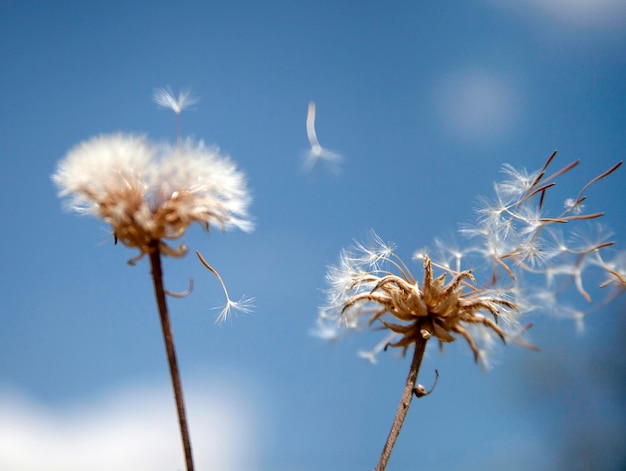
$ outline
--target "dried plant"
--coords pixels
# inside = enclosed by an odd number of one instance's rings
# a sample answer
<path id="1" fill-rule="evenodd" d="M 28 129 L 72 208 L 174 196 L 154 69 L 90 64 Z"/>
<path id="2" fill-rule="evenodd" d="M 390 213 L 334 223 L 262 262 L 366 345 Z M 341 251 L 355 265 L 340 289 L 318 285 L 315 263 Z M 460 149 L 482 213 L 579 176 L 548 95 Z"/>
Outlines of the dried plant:
<path id="1" fill-rule="evenodd" d="M 599 267 L 607 277 L 602 285 L 614 285 L 624 291 L 624 255 L 607 263 L 600 254 L 614 243 L 603 238 L 575 246 L 567 242 L 555 226 L 571 228 L 572 224 L 596 219 L 604 213 L 586 213 L 583 206 L 588 188 L 616 170 L 620 162 L 585 185 L 574 198 L 566 198 L 564 210 L 553 216 L 546 214 L 545 194 L 556 184 L 556 179 L 578 165 L 576 161 L 548 176 L 547 171 L 557 153 L 553 153 L 540 170 L 530 174 L 505 165 L 506 180 L 495 185 L 495 201 L 483 200 L 476 223 L 460 230 L 472 240 L 465 249 L 439 241 L 435 244 L 440 255 L 437 261 L 426 251 L 417 251 L 413 258 L 423 263 L 423 273 L 419 281 L 395 252 L 395 247 L 372 232 L 369 243 L 357 243 L 351 249 L 342 251 L 339 263 L 328 270 L 328 302 L 319 312 L 317 334 L 325 338 L 335 338 L 345 331 L 373 325 L 388 333 L 373 350 L 360 354 L 374 362 L 377 353 L 390 347 L 402 348 L 404 354 L 412 346 L 413 356 L 403 394 L 390 432 L 376 469 L 385 470 L 414 394 L 420 397 L 429 394 L 416 381 L 428 339 L 434 338 L 442 346 L 460 337 L 467 343 L 477 362 L 486 362 L 490 351 L 496 340 L 506 343 L 512 341 L 533 349 L 522 337 L 531 324 L 522 324 L 525 313 L 540 308 L 558 308 L 558 301 L 553 283 L 555 277 L 568 277 L 584 300 L 592 301 L 583 284 L 583 275 L 593 267 Z M 535 281 L 536 276 L 545 278 L 545 287 Z"/>
<path id="2" fill-rule="evenodd" d="M 198 223 L 208 231 L 215 225 L 223 230 L 238 229 L 249 231 L 253 229 L 247 211 L 250 200 L 244 176 L 228 157 L 202 143 L 180 139 L 178 120 L 181 110 L 195 101 L 187 94 L 182 94 L 176 99 L 168 90 L 160 90 L 155 97 L 156 102 L 171 109 L 177 114 L 178 145 L 174 146 L 150 142 L 146 137 L 120 133 L 95 137 L 77 145 L 60 162 L 52 178 L 59 188 L 59 195 L 66 198 L 66 207 L 74 212 L 96 216 L 111 225 L 115 241 L 139 251 L 138 255 L 128 262 L 132 265 L 147 254 L 150 260 L 153 280 L 174 390 L 187 468 L 193 471 L 193 462 L 181 383 L 165 295 L 170 293 L 164 289 L 161 256 L 182 257 L 188 252 L 183 243 L 173 247 L 170 242 L 179 240 L 191 224 Z M 218 317 L 218 322 L 223 321 L 233 309 L 249 310 L 249 300 L 232 301 L 218 273 L 199 255 L 201 262 L 219 279 L 227 299 L 226 305 Z"/>

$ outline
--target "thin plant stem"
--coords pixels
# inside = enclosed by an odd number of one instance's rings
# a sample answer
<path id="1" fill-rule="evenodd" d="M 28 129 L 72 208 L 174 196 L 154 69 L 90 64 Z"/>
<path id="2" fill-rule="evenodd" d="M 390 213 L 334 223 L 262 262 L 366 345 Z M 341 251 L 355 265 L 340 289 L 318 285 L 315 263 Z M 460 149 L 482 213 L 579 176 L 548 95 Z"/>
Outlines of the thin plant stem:
<path id="1" fill-rule="evenodd" d="M 391 456 L 392 451 L 399 435 L 413 397 L 419 371 L 424 354 L 427 341 L 419 334 L 415 343 L 415 347 L 411 364 L 402 396 L 389 434 L 375 471 L 384 471 Z"/>
<path id="2" fill-rule="evenodd" d="M 163 334 L 174 392 L 177 409 L 182 442 L 184 450 L 187 471 L 193 471 L 194 469 L 188 426 L 186 416 L 182 386 L 175 352 L 173 336 L 168 313 L 165 295 L 165 291 L 163 287 L 163 277 L 161 261 L 161 256 L 157 240 L 154 246 L 154 250 L 150 252 L 150 259 L 152 270 L 152 274 Z"/>
<path id="3" fill-rule="evenodd" d="M 180 118 L 180 112 L 176 112 L 176 130 L 177 144 L 180 148 L 181 147 L 182 141 L 181 129 Z"/>

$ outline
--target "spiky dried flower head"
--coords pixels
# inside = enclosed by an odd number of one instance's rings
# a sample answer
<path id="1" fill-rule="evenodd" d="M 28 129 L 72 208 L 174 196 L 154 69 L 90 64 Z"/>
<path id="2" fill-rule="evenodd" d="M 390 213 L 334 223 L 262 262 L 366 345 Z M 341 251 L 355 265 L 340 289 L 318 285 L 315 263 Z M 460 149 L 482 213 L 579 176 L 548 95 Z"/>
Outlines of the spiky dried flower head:
<path id="1" fill-rule="evenodd" d="M 419 339 L 436 338 L 440 344 L 452 342 L 457 337 L 465 338 L 477 361 L 480 356 L 480 349 L 471 330 L 477 327 L 506 341 L 507 335 L 506 328 L 516 326 L 515 317 L 517 305 L 503 294 L 491 289 L 479 289 L 475 287 L 475 280 L 470 270 L 459 272 L 446 271 L 435 278 L 431 259 L 426 255 L 423 260 L 423 276 L 420 284 L 390 245 L 366 246 L 358 242 L 353 249 L 342 252 L 339 265 L 331 268 L 327 277 L 331 287 L 329 291 L 329 303 L 325 310 L 326 316 L 349 328 L 358 328 L 365 323 L 369 326 L 377 323 L 390 332 L 383 347 L 400 347 L 405 350 Z M 446 284 L 446 279 L 450 274 L 452 278 Z M 498 324 L 504 318 L 503 326 Z M 375 240 L 380 240 L 375 234 Z"/>
<path id="2" fill-rule="evenodd" d="M 588 310 L 573 309 L 561 304 L 559 296 L 564 290 L 554 288 L 556 277 L 568 279 L 585 301 L 591 302 L 591 297 L 584 286 L 583 279 L 591 268 L 600 268 L 608 278 L 601 285 L 613 285 L 618 293 L 624 292 L 623 256 L 607 262 L 600 253 L 612 245 L 604 228 L 597 229 L 598 235 L 591 238 L 577 237 L 578 231 L 572 231 L 573 237 L 563 237 L 562 230 L 602 217 L 603 212 L 585 212 L 583 206 L 588 188 L 612 173 L 620 166 L 620 162 L 590 181 L 554 215 L 548 214 L 545 203 L 547 195 L 556 184 L 555 180 L 579 165 L 578 160 L 549 175 L 548 169 L 557 153 L 553 153 L 540 170 L 530 173 L 505 166 L 506 180 L 495 185 L 495 201 L 483 200 L 476 223 L 460 230 L 474 242 L 464 246 L 435 241 L 440 257 L 434 258 L 425 251 L 415 252 L 414 259 L 423 263 L 424 271 L 421 286 L 392 247 L 373 234 L 369 243 L 357 243 L 355 247 L 342 251 L 339 263 L 329 268 L 327 279 L 329 285 L 327 305 L 320 309 L 319 321 L 327 338 L 334 327 L 336 336 L 342 331 L 361 327 L 365 318 L 367 325 L 379 325 L 389 333 L 372 351 L 360 355 L 374 361 L 375 354 L 389 346 L 407 348 L 419 338 L 437 338 L 441 345 L 459 336 L 466 340 L 476 359 L 484 360 L 495 339 L 510 340 L 531 348 L 521 337 L 530 324 L 523 326 L 520 321 L 524 313 L 535 310 L 572 312 L 578 325 Z"/>
<path id="3" fill-rule="evenodd" d="M 94 137 L 74 147 L 59 164 L 52 178 L 58 187 L 60 197 L 67 197 L 67 208 L 82 213 L 99 217 L 112 226 L 114 237 L 125 245 L 139 249 L 141 256 L 152 251 L 157 247 L 166 255 L 182 256 L 187 252 L 182 244 L 177 248 L 170 247 L 165 241 L 179 239 L 192 223 L 199 223 L 208 231 L 211 226 L 216 225 L 225 231 L 235 227 L 249 232 L 253 228 L 246 212 L 250 201 L 244 176 L 230 159 L 215 149 L 207 148 L 202 142 L 186 141 L 177 147 L 149 142 L 146 137 L 120 133 Z"/>

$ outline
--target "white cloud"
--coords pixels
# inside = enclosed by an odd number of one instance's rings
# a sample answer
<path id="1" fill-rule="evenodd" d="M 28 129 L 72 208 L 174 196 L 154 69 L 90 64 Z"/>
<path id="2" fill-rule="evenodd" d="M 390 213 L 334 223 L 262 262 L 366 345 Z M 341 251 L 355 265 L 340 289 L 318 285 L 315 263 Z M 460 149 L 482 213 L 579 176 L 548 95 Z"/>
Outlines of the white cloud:
<path id="1" fill-rule="evenodd" d="M 477 70 L 456 71 L 441 79 L 434 93 L 435 105 L 443 124 L 449 132 L 462 139 L 478 141 L 492 140 L 509 132 L 518 119 L 520 98 L 510 83 L 495 73 L 486 70 L 476 69 Z"/>
<path id="2" fill-rule="evenodd" d="M 92 402 L 61 408 L 47 408 L 15 394 L 0 393 L 0 469 L 27 471 L 173 471 L 185 469 L 184 460 L 173 396 L 171 388 L 163 387 L 136 387 L 113 393 Z M 255 417 L 243 396 L 235 387 L 203 387 L 195 384 L 185 392 L 188 418 L 196 469 L 250 470 L 257 459 Z"/>

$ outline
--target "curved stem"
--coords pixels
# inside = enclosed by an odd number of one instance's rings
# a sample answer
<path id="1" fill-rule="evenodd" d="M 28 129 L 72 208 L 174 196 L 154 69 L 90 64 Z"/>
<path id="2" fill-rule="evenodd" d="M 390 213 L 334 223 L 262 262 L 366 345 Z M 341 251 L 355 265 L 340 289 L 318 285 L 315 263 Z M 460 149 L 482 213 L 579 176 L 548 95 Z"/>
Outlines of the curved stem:
<path id="1" fill-rule="evenodd" d="M 150 254 L 150 259 L 152 270 L 152 274 L 163 334 L 174 392 L 177 409 L 182 440 L 185 456 L 187 471 L 193 471 L 194 469 L 191 447 L 185 409 L 182 387 L 180 377 L 174 346 L 173 336 L 166 303 L 165 292 L 163 286 L 163 278 L 160 251 L 156 240 L 154 249 Z"/>
<path id="2" fill-rule="evenodd" d="M 415 347 L 412 361 L 409 372 L 399 406 L 386 442 L 375 471 L 384 471 L 390 458 L 394 446 L 399 435 L 413 397 L 415 387 L 420 367 L 424 354 L 427 339 L 423 339 L 421 334 L 415 343 Z"/>

